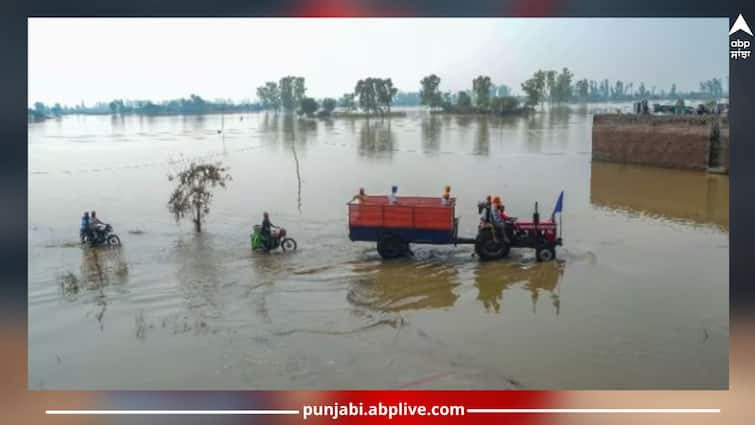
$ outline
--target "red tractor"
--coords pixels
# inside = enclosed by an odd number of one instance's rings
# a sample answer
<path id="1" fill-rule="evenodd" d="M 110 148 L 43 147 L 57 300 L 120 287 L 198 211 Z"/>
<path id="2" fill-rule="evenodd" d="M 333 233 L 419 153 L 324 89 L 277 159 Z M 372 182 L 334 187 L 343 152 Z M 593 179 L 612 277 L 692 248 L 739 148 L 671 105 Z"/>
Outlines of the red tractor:
<path id="1" fill-rule="evenodd" d="M 493 260 L 502 258 L 507 256 L 511 247 L 518 247 L 535 248 L 537 261 L 549 261 L 555 259 L 555 252 L 556 246 L 562 245 L 562 240 L 558 233 L 558 226 L 554 220 L 540 220 L 536 202 L 532 221 L 523 221 L 512 218 L 503 221 L 502 225 L 497 226 L 483 220 L 480 224 L 475 242 L 475 251 L 481 260 Z M 481 211 L 487 206 L 480 204 L 477 209 Z"/>

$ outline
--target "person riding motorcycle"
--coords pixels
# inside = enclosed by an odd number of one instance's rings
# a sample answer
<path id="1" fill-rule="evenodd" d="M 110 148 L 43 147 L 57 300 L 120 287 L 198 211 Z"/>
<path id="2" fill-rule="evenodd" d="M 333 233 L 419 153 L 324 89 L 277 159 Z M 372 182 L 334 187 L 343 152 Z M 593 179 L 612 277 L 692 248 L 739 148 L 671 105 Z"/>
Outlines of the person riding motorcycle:
<path id="1" fill-rule="evenodd" d="M 80 226 L 80 238 L 83 243 L 87 239 L 91 239 L 92 236 L 90 226 L 90 221 L 89 212 L 85 211 L 81 219 Z"/>
<path id="2" fill-rule="evenodd" d="M 95 240 L 99 240 L 102 238 L 102 234 L 106 224 L 102 221 L 96 216 L 96 211 L 91 211 L 90 227 L 91 233 Z"/>
<path id="3" fill-rule="evenodd" d="M 268 250 L 272 249 L 273 244 L 272 235 L 272 228 L 275 227 L 270 221 L 268 212 L 263 212 L 263 219 L 261 227 L 261 235 L 263 236 L 265 248 Z"/>

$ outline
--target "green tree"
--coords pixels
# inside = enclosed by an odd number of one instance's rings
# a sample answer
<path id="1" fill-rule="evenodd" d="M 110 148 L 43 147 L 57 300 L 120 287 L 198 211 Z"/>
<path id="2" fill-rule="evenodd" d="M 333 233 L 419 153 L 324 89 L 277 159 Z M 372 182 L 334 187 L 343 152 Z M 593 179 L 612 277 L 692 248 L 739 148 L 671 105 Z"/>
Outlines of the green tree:
<path id="1" fill-rule="evenodd" d="M 40 102 L 35 102 L 34 105 L 34 112 L 40 116 L 44 116 L 47 115 L 48 108 L 47 107 L 44 103 Z"/>
<path id="2" fill-rule="evenodd" d="M 472 100 L 470 95 L 465 91 L 459 91 L 457 94 L 456 98 L 456 102 L 457 106 L 465 108 L 471 107 L 472 103 Z"/>
<path id="3" fill-rule="evenodd" d="M 587 79 L 584 79 L 576 81 L 575 86 L 578 98 L 583 102 L 588 99 L 589 93 L 589 83 Z"/>
<path id="4" fill-rule="evenodd" d="M 326 115 L 330 115 L 336 107 L 337 103 L 335 99 L 331 98 L 326 98 L 322 100 L 321 105 L 323 111 Z"/>
<path id="5" fill-rule="evenodd" d="M 716 98 L 721 97 L 723 93 L 723 89 L 722 80 L 718 78 L 712 78 L 714 79 L 704 81 L 700 83 L 700 91 L 704 94 Z"/>
<path id="6" fill-rule="evenodd" d="M 556 78 L 555 87 L 555 99 L 557 103 L 567 102 L 571 99 L 572 95 L 572 84 L 573 74 L 568 68 L 564 67 L 561 73 L 560 72 Z"/>
<path id="7" fill-rule="evenodd" d="M 624 96 L 624 86 L 622 81 L 617 80 L 614 86 L 615 87 L 611 89 L 612 93 L 612 98 L 615 100 L 622 100 Z"/>
<path id="8" fill-rule="evenodd" d="M 390 113 L 393 97 L 398 93 L 398 89 L 394 87 L 391 78 L 385 79 L 378 79 L 379 84 L 377 86 L 377 96 L 378 102 L 381 107 L 383 111 Z"/>
<path id="9" fill-rule="evenodd" d="M 272 109 L 277 111 L 281 105 L 280 91 L 276 82 L 266 82 L 265 85 L 257 88 L 257 96 L 262 105 L 263 108 L 267 110 Z"/>
<path id="10" fill-rule="evenodd" d="M 371 77 L 358 81 L 355 87 L 355 94 L 358 99 L 359 107 L 366 112 L 372 112 L 377 114 L 379 109 L 378 110 L 377 94 L 375 86 L 375 79 Z"/>
<path id="11" fill-rule="evenodd" d="M 641 98 L 645 98 L 648 94 L 648 93 L 644 84 L 644 82 L 641 82 L 638 88 L 638 96 Z"/>
<path id="12" fill-rule="evenodd" d="M 589 99 L 592 101 L 596 101 L 600 99 L 600 94 L 598 82 L 594 80 L 590 80 L 589 83 Z"/>
<path id="13" fill-rule="evenodd" d="M 453 100 L 454 102 L 453 96 L 450 92 L 446 92 L 441 95 L 441 108 L 446 111 L 449 111 L 453 109 Z M 471 101 L 470 99 L 470 103 L 471 105 Z"/>
<path id="14" fill-rule="evenodd" d="M 549 71 L 545 71 L 545 88 L 547 92 L 547 97 L 550 103 L 552 103 L 554 99 L 554 95 L 556 90 L 556 71 L 552 70 L 547 70 Z"/>
<path id="15" fill-rule="evenodd" d="M 300 103 L 300 107 L 299 112 L 309 117 L 312 117 L 319 107 L 318 103 L 312 98 L 308 97 L 304 97 Z"/>
<path id="16" fill-rule="evenodd" d="M 293 111 L 297 104 L 294 99 L 293 88 L 293 77 L 285 77 L 280 79 L 279 84 L 280 95 L 281 101 L 281 105 L 284 111 L 289 112 Z"/>
<path id="17" fill-rule="evenodd" d="M 527 105 L 534 106 L 543 102 L 545 98 L 545 85 L 546 75 L 544 71 L 538 69 L 531 78 L 522 83 L 522 89 L 525 93 L 527 97 Z"/>
<path id="18" fill-rule="evenodd" d="M 359 107 L 367 112 L 371 112 L 382 115 L 386 112 L 390 112 L 390 106 L 393 98 L 398 90 L 394 87 L 390 78 L 384 79 L 369 77 L 358 81 L 355 88 L 355 94 L 358 98 Z"/>
<path id="19" fill-rule="evenodd" d="M 209 207 L 213 197 L 212 189 L 218 186 L 225 188 L 226 184 L 232 178 L 227 173 L 228 169 L 224 167 L 219 163 L 198 164 L 192 163 L 179 172 L 167 176 L 170 182 L 176 181 L 177 185 L 172 193 L 168 202 L 168 209 L 174 216 L 177 222 L 186 215 L 190 215 L 195 226 L 195 232 L 201 232 L 202 222 L 210 211 Z"/>
<path id="20" fill-rule="evenodd" d="M 338 105 L 348 111 L 354 111 L 356 108 L 355 97 L 354 93 L 346 93 L 338 100 Z"/>
<path id="21" fill-rule="evenodd" d="M 486 76 L 479 76 L 473 80 L 473 91 L 475 95 L 476 106 L 482 109 L 486 109 L 489 107 L 490 97 L 490 92 L 492 84 L 490 77 Z"/>
<path id="22" fill-rule="evenodd" d="M 439 107 L 442 103 L 442 97 L 439 89 L 440 79 L 436 74 L 432 74 L 425 77 L 420 81 L 421 87 L 420 94 L 421 104 L 428 106 L 431 108 Z"/>
<path id="23" fill-rule="evenodd" d="M 115 115 L 116 114 L 124 114 L 125 112 L 125 106 L 123 100 L 113 100 L 108 104 L 111 114 Z"/>
<path id="24" fill-rule="evenodd" d="M 306 92 L 305 81 L 303 77 L 287 76 L 280 79 L 279 86 L 281 105 L 286 112 L 290 112 L 294 111 L 304 97 Z"/>
<path id="25" fill-rule="evenodd" d="M 293 85 L 294 99 L 298 105 L 305 97 L 306 90 L 305 83 L 305 79 L 302 77 L 295 77 Z"/>

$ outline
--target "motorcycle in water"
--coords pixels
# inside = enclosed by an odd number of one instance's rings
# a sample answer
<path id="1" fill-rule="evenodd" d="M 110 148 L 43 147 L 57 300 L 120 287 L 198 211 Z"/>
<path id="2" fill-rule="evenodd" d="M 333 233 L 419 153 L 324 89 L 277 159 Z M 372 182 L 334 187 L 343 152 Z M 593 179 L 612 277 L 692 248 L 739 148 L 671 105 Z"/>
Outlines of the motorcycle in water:
<path id="1" fill-rule="evenodd" d="M 105 245 L 112 246 L 120 246 L 121 242 L 119 236 L 114 233 L 111 224 L 101 224 L 95 226 L 95 229 L 88 232 L 81 230 L 80 233 L 81 243 L 87 243 L 91 246 Z"/>
<path id="2" fill-rule="evenodd" d="M 251 236 L 252 251 L 270 251 L 279 247 L 284 251 L 294 251 L 297 247 L 297 243 L 293 238 L 287 237 L 286 229 L 277 227 L 271 228 L 271 239 L 268 244 L 265 237 L 262 233 L 262 225 L 255 225 L 253 234 Z"/>

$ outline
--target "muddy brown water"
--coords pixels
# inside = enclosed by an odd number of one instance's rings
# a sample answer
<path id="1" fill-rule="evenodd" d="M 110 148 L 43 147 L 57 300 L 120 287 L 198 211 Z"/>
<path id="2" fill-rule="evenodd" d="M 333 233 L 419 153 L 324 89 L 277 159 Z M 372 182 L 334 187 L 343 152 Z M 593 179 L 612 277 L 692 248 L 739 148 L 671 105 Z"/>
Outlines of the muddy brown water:
<path id="1" fill-rule="evenodd" d="M 728 386 L 728 178 L 724 176 L 590 161 L 591 112 L 587 108 L 542 112 L 530 117 L 491 118 L 428 115 L 417 110 L 389 121 L 355 120 L 311 121 L 264 113 L 225 115 L 222 135 L 220 115 L 155 117 L 70 116 L 29 126 L 29 387 L 35 389 L 295 389 L 318 388 L 509 388 L 552 389 L 657 388 L 720 389 Z M 471 246 L 413 246 L 415 258 L 383 263 L 372 244 L 349 242 L 345 204 L 361 185 L 371 194 L 386 193 L 396 183 L 401 194 L 438 195 L 448 183 L 456 197 L 461 235 L 473 236 L 477 221 L 476 202 L 491 193 L 501 195 L 511 215 L 528 218 L 537 200 L 542 214 L 549 215 L 559 192 L 564 189 L 563 248 L 558 250 L 558 262 L 536 264 L 532 250 L 513 250 L 510 260 L 482 264 L 473 258 Z M 226 190 L 217 190 L 203 234 L 195 235 L 189 222 L 176 223 L 165 206 L 172 186 L 165 177 L 181 162 L 200 157 L 224 162 L 233 177 Z M 251 254 L 248 235 L 265 210 L 300 243 L 296 253 Z M 80 213 L 94 209 L 124 240 L 121 249 L 87 249 L 77 243 Z"/>

